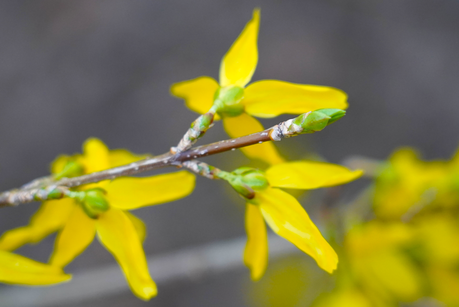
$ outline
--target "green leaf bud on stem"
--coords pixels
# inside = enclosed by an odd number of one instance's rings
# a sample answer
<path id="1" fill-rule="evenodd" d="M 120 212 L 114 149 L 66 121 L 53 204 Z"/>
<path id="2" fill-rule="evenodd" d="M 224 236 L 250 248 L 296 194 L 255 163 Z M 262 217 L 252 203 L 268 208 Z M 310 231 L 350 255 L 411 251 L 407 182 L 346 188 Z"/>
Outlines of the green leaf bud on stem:
<path id="1" fill-rule="evenodd" d="M 216 106 L 217 113 L 221 116 L 224 117 L 224 116 L 233 117 L 240 115 L 244 112 L 244 106 L 240 103 L 243 97 L 244 93 L 243 88 L 235 86 L 228 86 L 226 87 L 221 87 L 215 92 L 214 99 L 214 106 Z"/>
<path id="2" fill-rule="evenodd" d="M 89 190 L 74 192 L 76 191 L 69 192 L 69 197 L 76 199 L 82 206 L 82 208 L 89 217 L 95 219 L 102 213 L 106 211 L 110 208 L 109 204 L 105 196 L 106 192 L 100 188 L 95 188 Z"/>

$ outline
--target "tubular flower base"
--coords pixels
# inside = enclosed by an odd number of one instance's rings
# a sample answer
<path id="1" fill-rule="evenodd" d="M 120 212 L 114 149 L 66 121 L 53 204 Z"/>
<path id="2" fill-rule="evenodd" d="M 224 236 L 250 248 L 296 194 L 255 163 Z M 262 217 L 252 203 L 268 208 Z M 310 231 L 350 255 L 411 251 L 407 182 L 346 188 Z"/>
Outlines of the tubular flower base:
<path id="1" fill-rule="evenodd" d="M 86 185 L 74 192 L 77 198 L 66 198 L 44 202 L 41 208 L 32 218 L 29 226 L 19 228 L 6 232 L 0 240 L 0 249 L 7 250 L 13 250 L 27 243 L 36 243 L 51 233 L 59 231 L 54 250 L 50 261 L 52 265 L 63 268 L 82 252 L 93 240 L 96 234 L 101 242 L 114 256 L 121 267 L 132 290 L 139 297 L 146 301 L 157 294 L 156 286 L 149 275 L 145 256 L 142 246 L 142 242 L 146 234 L 145 226 L 141 220 L 128 212 L 124 211 L 171 201 L 184 197 L 191 193 L 194 187 L 195 176 L 184 171 L 174 173 L 141 178 L 123 177 L 110 181 L 106 180 L 99 183 Z M 86 173 L 99 171 L 120 165 L 137 161 L 144 157 L 135 155 L 123 150 L 110 151 L 99 139 L 89 139 L 83 146 L 83 155 L 78 155 L 71 157 L 63 156 L 58 158 L 53 164 L 52 169 L 54 174 L 58 174 L 64 170 L 65 162 L 73 159 L 80 163 Z M 78 198 L 84 192 L 84 201 Z"/>
<path id="2" fill-rule="evenodd" d="M 293 196 L 278 188 L 303 189 L 312 189 L 343 184 L 359 178 L 363 174 L 361 170 L 351 171 L 342 166 L 319 162 L 305 161 L 294 162 L 278 164 L 270 167 L 266 172 L 267 184 L 257 186 L 243 178 L 242 182 L 254 190 L 255 194 L 253 199 L 248 200 L 246 210 L 246 228 L 248 239 L 244 254 L 244 263 L 250 268 L 252 280 L 257 280 L 263 276 L 268 260 L 268 245 L 265 221 L 275 233 L 291 242 L 304 252 L 312 257 L 323 270 L 331 273 L 337 268 L 338 258 L 335 252 L 323 237 L 299 202 Z"/>
<path id="3" fill-rule="evenodd" d="M 187 107 L 196 112 L 203 114 L 214 108 L 218 115 L 223 118 L 224 128 L 231 137 L 238 137 L 263 130 L 261 123 L 253 117 L 269 118 L 284 114 L 301 114 L 317 109 L 326 108 L 347 109 L 347 95 L 340 90 L 331 87 L 297 84 L 274 80 L 266 80 L 258 81 L 246 86 L 250 81 L 257 65 L 258 59 L 257 41 L 260 17 L 259 9 L 255 9 L 252 18 L 222 60 L 220 68 L 220 82 L 206 76 L 174 84 L 170 89 L 173 95 L 184 99 Z M 270 164 L 276 164 L 284 161 L 272 143 L 266 143 L 240 149 L 250 158 L 260 159 Z"/>
<path id="4" fill-rule="evenodd" d="M 13 284 L 26 285 L 49 285 L 64 282 L 71 279 L 71 275 L 65 274 L 64 273 L 61 268 L 34 261 L 25 257 L 4 251 L 0 251 L 0 282 Z"/>

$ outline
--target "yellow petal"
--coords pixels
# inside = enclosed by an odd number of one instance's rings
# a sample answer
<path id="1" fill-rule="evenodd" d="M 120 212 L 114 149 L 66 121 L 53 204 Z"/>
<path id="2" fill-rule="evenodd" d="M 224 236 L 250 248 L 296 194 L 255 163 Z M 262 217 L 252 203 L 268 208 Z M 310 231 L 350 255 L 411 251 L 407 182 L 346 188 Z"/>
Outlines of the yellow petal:
<path id="1" fill-rule="evenodd" d="M 203 114 L 209 111 L 213 104 L 214 100 L 214 96 L 219 86 L 216 80 L 210 77 L 204 76 L 198 78 L 173 84 L 170 90 L 172 95 L 184 99 L 187 107 L 192 110 L 200 114 Z"/>
<path id="2" fill-rule="evenodd" d="M 138 155 L 134 154 L 127 150 L 123 149 L 116 149 L 114 150 L 110 150 L 109 153 L 109 164 L 111 168 L 120 166 L 132 163 L 149 157 L 149 155 Z"/>
<path id="3" fill-rule="evenodd" d="M 223 58 L 220 67 L 220 86 L 228 86 L 232 85 L 236 86 L 243 87 L 250 81 L 257 66 L 258 58 L 257 40 L 259 27 L 260 15 L 259 9 L 255 9 L 252 18 L 246 25 L 244 29 L 240 35 Z"/>
<path id="4" fill-rule="evenodd" d="M 146 258 L 143 250 L 142 245 L 134 226 L 129 219 L 121 210 L 115 209 L 112 209 L 100 215 L 97 221 L 97 232 L 100 240 L 105 247 L 113 254 L 123 271 L 133 293 L 143 300 L 148 300 L 157 294 L 157 289 L 155 284 L 149 274 Z"/>
<path id="5" fill-rule="evenodd" d="M 350 288 L 348 289 L 340 290 L 336 290 L 326 295 L 321 297 L 314 303 L 314 307 L 376 307 L 368 299 L 368 298 L 356 289 Z"/>
<path id="6" fill-rule="evenodd" d="M 145 242 L 144 241 L 147 235 L 147 228 L 145 224 L 141 219 L 127 211 L 125 211 L 126 216 L 129 218 L 135 228 L 136 231 L 141 242 Z"/>
<path id="7" fill-rule="evenodd" d="M 90 138 L 84 142 L 83 147 L 83 157 L 81 157 L 81 162 L 84 166 L 85 169 L 85 173 L 90 173 L 99 171 L 104 170 L 110 168 L 109 150 L 107 146 L 100 140 L 96 138 Z"/>
<path id="8" fill-rule="evenodd" d="M 258 206 L 248 203 L 246 207 L 246 215 L 245 226 L 247 234 L 247 241 L 244 253 L 244 262 L 251 272 L 251 278 L 255 281 L 260 279 L 264 275 L 268 261 L 268 243 L 266 226 Z"/>
<path id="9" fill-rule="evenodd" d="M 0 282 L 15 284 L 30 285 L 46 285 L 63 282 L 69 280 L 71 275 L 64 274 L 60 268 L 52 266 L 32 260 L 22 256 L 3 251 L 0 251 Z"/>
<path id="10" fill-rule="evenodd" d="M 50 260 L 50 264 L 60 267 L 64 267 L 85 250 L 88 245 L 92 242 L 95 236 L 95 221 L 87 216 L 80 207 L 75 207 L 65 226 L 59 234 L 56 240 L 54 250 Z"/>
<path id="11" fill-rule="evenodd" d="M 352 171 L 342 166 L 334 164 L 321 162 L 309 161 L 296 161 L 283 163 L 272 166 L 265 172 L 270 185 L 276 187 L 300 189 L 313 189 L 338 185 L 352 181 L 362 176 L 363 172 L 360 170 Z"/>
<path id="12" fill-rule="evenodd" d="M 29 225 L 11 230 L 4 233 L 0 239 L 0 250 L 6 250 L 11 251 L 16 249 L 27 243 L 37 243 L 50 234 L 57 231 L 63 227 L 72 211 L 75 206 L 75 202 L 69 198 L 65 198 L 63 199 L 43 202 L 39 209 L 32 217 Z"/>
<path id="13" fill-rule="evenodd" d="M 338 257 L 333 249 L 323 237 L 306 212 L 294 197 L 284 191 L 274 188 L 268 188 L 265 190 L 257 192 L 256 199 L 258 199 L 260 208 L 264 218 L 273 231 L 291 242 L 304 252 L 311 256 L 321 268 L 330 273 L 336 269 L 338 261 Z"/>
<path id="14" fill-rule="evenodd" d="M 231 138 L 235 138 L 263 131 L 264 129 L 260 122 L 254 118 L 244 113 L 242 115 L 235 117 L 225 117 L 223 120 L 224 128 Z M 274 164 L 281 163 L 285 160 L 280 155 L 272 142 L 266 142 L 262 144 L 257 144 L 239 149 L 247 156 L 253 159 L 259 159 L 269 164 Z"/>
<path id="15" fill-rule="evenodd" d="M 124 177 L 116 179 L 104 187 L 107 192 L 107 199 L 112 207 L 125 210 L 129 210 L 151 205 L 159 204 L 179 199 L 188 195 L 193 191 L 195 183 L 195 176 L 185 171 L 180 171 L 174 173 L 158 175 L 150 177 Z"/>
<path id="16" fill-rule="evenodd" d="M 354 271 L 359 277 L 363 285 L 376 293 L 380 293 L 380 295 L 393 297 L 404 302 L 412 301 L 418 298 L 422 295 L 422 285 L 423 279 L 417 268 L 410 259 L 400 252 L 393 250 L 385 250 L 371 256 L 356 258 L 352 259 L 354 266 Z"/>
<path id="17" fill-rule="evenodd" d="M 244 98 L 242 102 L 245 106 L 246 112 L 254 116 L 265 118 L 269 118 L 277 116 L 281 114 L 300 114 L 323 108 L 329 108 L 346 109 L 348 105 L 346 101 L 348 96 L 342 91 L 335 88 L 323 86 L 297 84 L 274 80 L 263 80 L 251 84 L 246 88 Z"/>

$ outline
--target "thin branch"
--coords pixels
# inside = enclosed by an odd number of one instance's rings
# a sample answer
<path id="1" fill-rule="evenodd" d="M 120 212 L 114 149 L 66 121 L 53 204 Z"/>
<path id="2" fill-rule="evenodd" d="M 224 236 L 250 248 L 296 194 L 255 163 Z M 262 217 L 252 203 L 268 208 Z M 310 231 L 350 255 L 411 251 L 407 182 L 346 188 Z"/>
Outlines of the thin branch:
<path id="1" fill-rule="evenodd" d="M 284 122 L 260 132 L 238 138 L 225 140 L 214 143 L 193 148 L 186 151 L 174 153 L 170 152 L 154 157 L 142 160 L 126 165 L 113 168 L 98 172 L 71 178 L 64 178 L 58 181 L 50 182 L 49 177 L 35 180 L 21 188 L 4 192 L 0 194 L 0 206 L 15 206 L 21 203 L 31 202 L 37 200 L 46 200 L 45 194 L 55 190 L 63 190 L 91 183 L 99 182 L 105 180 L 112 180 L 118 177 L 129 176 L 148 171 L 170 166 L 181 166 L 183 162 L 192 160 L 228 151 L 235 149 L 269 141 L 279 141 L 283 139 L 305 133 L 311 133 L 322 130 L 327 124 L 329 117 L 319 129 L 307 127 L 314 125 L 317 121 L 315 117 L 309 115 L 314 113 L 309 112 Z M 56 199 L 54 194 L 52 199 Z"/>

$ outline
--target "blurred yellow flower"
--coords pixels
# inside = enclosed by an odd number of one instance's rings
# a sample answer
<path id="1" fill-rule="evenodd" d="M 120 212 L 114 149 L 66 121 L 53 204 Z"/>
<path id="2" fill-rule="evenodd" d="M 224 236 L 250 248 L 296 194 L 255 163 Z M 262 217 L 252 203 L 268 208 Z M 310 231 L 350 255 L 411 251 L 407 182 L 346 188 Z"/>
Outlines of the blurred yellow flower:
<path id="1" fill-rule="evenodd" d="M 389 218 L 398 219 L 402 217 L 415 214 L 435 202 L 442 198 L 448 203 L 448 199 L 443 197 L 448 190 L 450 185 L 450 181 L 448 177 L 449 167 L 447 163 L 443 161 L 422 161 L 416 151 L 410 148 L 401 148 L 392 155 L 389 160 L 389 164 L 381 173 L 376 180 L 374 202 L 376 214 L 382 218 Z M 453 199 L 454 204 L 457 198 Z"/>
<path id="2" fill-rule="evenodd" d="M 247 202 L 246 211 L 246 228 L 248 239 L 244 254 L 244 263 L 250 268 L 252 280 L 258 280 L 264 273 L 268 260 L 268 245 L 265 221 L 275 233 L 291 242 L 304 252 L 311 256 L 323 270 L 331 273 L 337 268 L 338 258 L 334 250 L 323 237 L 299 202 L 293 196 L 278 188 L 301 189 L 312 189 L 337 185 L 346 183 L 356 179 L 362 175 L 361 170 L 351 171 L 344 167 L 328 163 L 307 161 L 298 161 L 278 164 L 270 167 L 266 172 L 267 185 L 251 186 L 255 191 L 255 197 Z"/>
<path id="3" fill-rule="evenodd" d="M 61 268 L 54 266 L 38 262 L 22 256 L 4 251 L 0 251 L 0 282 L 19 285 L 48 285 L 68 281 L 72 276 L 64 273 Z"/>
<path id="4" fill-rule="evenodd" d="M 58 200 L 45 201 L 37 212 L 32 218 L 29 225 L 6 232 L 0 239 L 0 250 L 13 250 L 27 243 L 36 243 L 54 231 L 60 231 L 56 241 L 55 248 L 50 260 L 51 264 L 60 267 L 65 267 L 91 243 L 97 233 L 99 240 L 114 256 L 120 265 L 133 292 L 139 297 L 146 300 L 156 295 L 156 286 L 150 277 L 144 252 L 142 246 L 142 242 L 146 235 L 146 228 L 141 220 L 125 210 L 130 210 L 163 203 L 184 197 L 192 192 L 195 182 L 195 176 L 185 171 L 149 177 L 122 177 L 111 181 L 107 180 L 96 184 L 91 184 L 81 187 L 78 191 L 92 191 L 92 205 L 79 202 L 75 199 L 65 198 Z M 85 173 L 90 173 L 137 161 L 144 157 L 134 155 L 124 150 L 116 150 L 110 151 L 104 143 L 97 139 L 88 139 L 83 146 L 83 154 L 71 157 L 63 156 L 56 159 L 52 166 L 52 173 L 57 174 L 63 170 L 69 159 L 74 159 L 82 165 Z M 103 189 L 104 193 L 99 192 L 99 188 Z"/>
<path id="5" fill-rule="evenodd" d="M 387 302 L 410 302 L 421 297 L 424 284 L 422 276 L 418 268 L 412 260 L 403 250 L 402 247 L 406 247 L 412 240 L 414 236 L 413 229 L 408 225 L 401 223 L 390 223 L 386 224 L 378 221 L 371 221 L 353 228 L 346 234 L 344 248 L 345 246 L 346 256 L 350 266 L 350 271 L 356 284 L 360 285 L 363 291 L 372 301 Z M 382 304 L 383 307 L 388 304 Z"/>
<path id="6" fill-rule="evenodd" d="M 173 84 L 170 91 L 173 95 L 184 99 L 187 107 L 196 112 L 203 114 L 207 112 L 212 108 L 223 118 L 223 125 L 228 134 L 233 138 L 261 131 L 263 127 L 259 121 L 252 117 L 270 118 L 283 114 L 300 114 L 322 108 L 334 108 L 343 109 L 347 108 L 347 94 L 335 88 L 322 86 L 297 84 L 274 80 L 264 80 L 255 82 L 246 87 L 247 83 L 249 83 L 256 68 L 258 60 L 257 42 L 260 16 L 259 9 L 254 9 L 253 18 L 249 21 L 240 35 L 223 58 L 220 67 L 220 82 L 206 76 Z M 284 161 L 271 142 L 261 144 L 240 148 L 248 157 L 262 160 L 270 164 L 280 163 Z"/>

